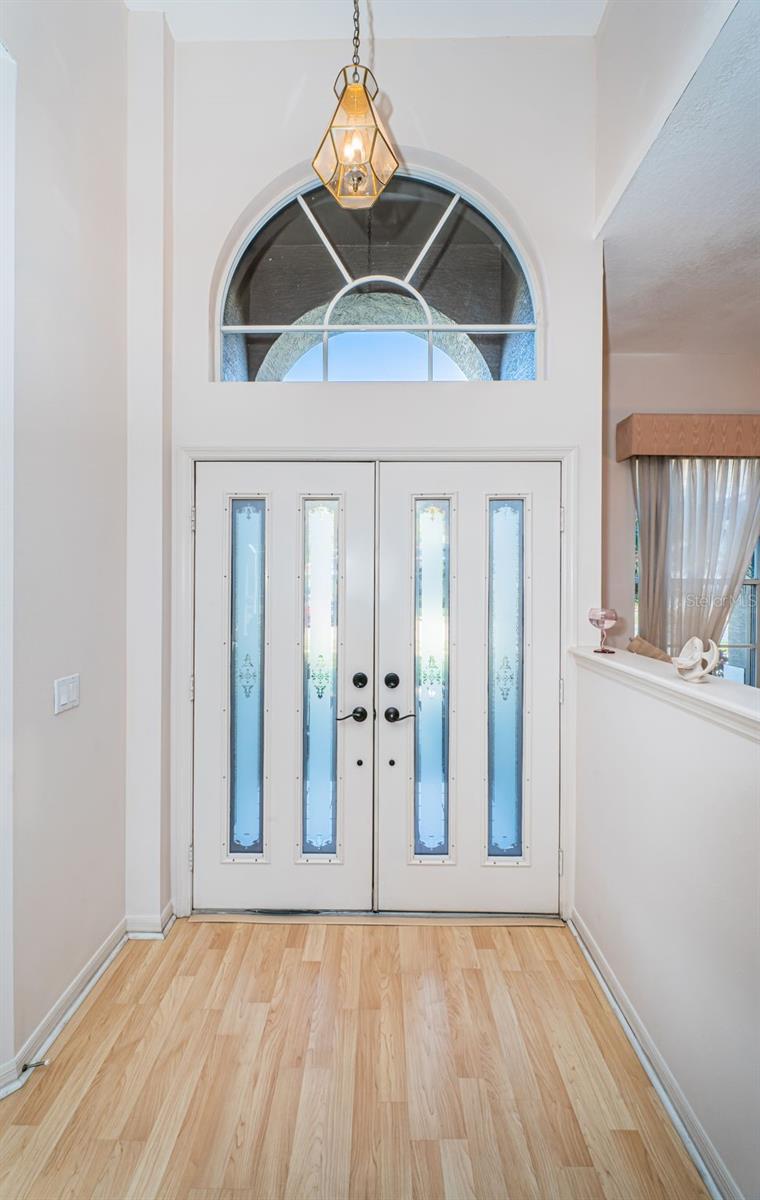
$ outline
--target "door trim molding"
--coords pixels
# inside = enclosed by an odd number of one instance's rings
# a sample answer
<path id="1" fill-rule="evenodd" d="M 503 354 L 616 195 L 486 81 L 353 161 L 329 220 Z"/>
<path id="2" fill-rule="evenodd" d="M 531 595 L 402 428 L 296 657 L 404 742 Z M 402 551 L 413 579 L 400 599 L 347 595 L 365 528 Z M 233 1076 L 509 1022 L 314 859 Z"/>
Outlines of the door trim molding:
<path id="1" fill-rule="evenodd" d="M 195 467 L 198 462 L 446 462 L 559 462 L 561 469 L 561 503 L 565 516 L 560 538 L 560 655 L 557 680 L 565 680 L 564 695 L 572 697 L 575 690 L 566 685 L 575 665 L 567 651 L 577 640 L 572 634 L 578 627 L 578 465 L 579 445 L 535 445 L 504 448 L 475 446 L 458 449 L 404 448 L 268 447 L 221 446 L 201 447 L 188 445 L 175 448 L 172 493 L 171 748 L 171 845 L 173 902 L 176 916 L 189 916 L 192 910 L 193 766 L 193 704 L 191 682 L 194 674 L 195 568 L 194 510 L 195 502 Z M 559 875 L 560 915 L 566 918 L 573 910 L 574 886 L 575 756 L 575 715 L 570 702 L 560 704 L 560 842 L 562 869 Z"/>

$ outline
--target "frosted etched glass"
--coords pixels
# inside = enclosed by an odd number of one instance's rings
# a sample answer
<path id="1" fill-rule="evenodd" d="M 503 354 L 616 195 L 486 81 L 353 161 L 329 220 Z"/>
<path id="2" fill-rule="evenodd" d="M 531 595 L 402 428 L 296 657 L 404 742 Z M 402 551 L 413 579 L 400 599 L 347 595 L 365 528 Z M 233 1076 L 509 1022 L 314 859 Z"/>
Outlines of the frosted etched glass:
<path id="1" fill-rule="evenodd" d="M 522 852 L 522 688 L 523 664 L 523 501 L 518 499 L 494 499 L 489 501 L 488 720 L 489 769 L 488 774 L 488 855 L 493 856 L 520 856 Z"/>
<path id="2" fill-rule="evenodd" d="M 449 651 L 449 586 L 450 504 L 449 499 L 415 500 L 415 778 L 414 851 L 416 855 L 445 855 L 449 852 L 448 737 Z"/>
<path id="3" fill-rule="evenodd" d="M 304 605 L 303 810 L 302 848 L 304 854 L 336 854 L 337 804 L 337 639 L 339 562 L 338 557 L 339 501 L 330 499 L 310 499 L 304 501 Z"/>
<path id="4" fill-rule="evenodd" d="M 231 579 L 231 600 L 230 755 L 231 761 L 230 784 L 229 841 L 230 854 L 263 853 L 264 663 L 265 627 L 265 541 L 266 505 L 264 499 L 232 499 Z"/>

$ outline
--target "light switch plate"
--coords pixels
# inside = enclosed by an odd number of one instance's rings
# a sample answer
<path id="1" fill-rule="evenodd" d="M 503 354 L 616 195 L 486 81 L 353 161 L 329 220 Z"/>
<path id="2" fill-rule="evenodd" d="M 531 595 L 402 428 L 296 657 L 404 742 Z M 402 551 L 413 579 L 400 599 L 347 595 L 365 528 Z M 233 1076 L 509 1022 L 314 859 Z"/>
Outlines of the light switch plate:
<path id="1" fill-rule="evenodd" d="M 80 700 L 80 677 L 78 673 L 54 680 L 54 715 L 79 706 Z"/>

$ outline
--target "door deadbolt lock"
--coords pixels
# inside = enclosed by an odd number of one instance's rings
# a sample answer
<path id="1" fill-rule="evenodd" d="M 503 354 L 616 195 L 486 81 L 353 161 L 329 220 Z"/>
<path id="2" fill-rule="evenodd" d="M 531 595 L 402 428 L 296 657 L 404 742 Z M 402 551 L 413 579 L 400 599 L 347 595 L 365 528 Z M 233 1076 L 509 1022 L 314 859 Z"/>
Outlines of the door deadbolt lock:
<path id="1" fill-rule="evenodd" d="M 395 689 L 399 686 L 400 680 L 399 675 L 394 672 L 390 672 L 385 675 L 384 680 L 385 686 L 391 689 Z"/>
<path id="2" fill-rule="evenodd" d="M 357 688 L 365 688 L 368 682 L 368 677 L 366 673 L 359 671 L 354 674 L 352 678 L 353 686 Z"/>

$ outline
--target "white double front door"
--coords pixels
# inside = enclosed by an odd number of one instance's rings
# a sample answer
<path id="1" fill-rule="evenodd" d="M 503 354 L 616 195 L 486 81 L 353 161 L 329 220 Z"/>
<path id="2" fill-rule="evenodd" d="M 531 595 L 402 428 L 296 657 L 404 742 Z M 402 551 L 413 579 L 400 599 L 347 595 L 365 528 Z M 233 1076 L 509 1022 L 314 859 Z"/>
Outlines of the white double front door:
<path id="1" fill-rule="evenodd" d="M 558 909 L 560 469 L 556 463 L 269 463 L 199 463 L 196 496 L 196 560 L 194 906 L 200 909 L 451 911 L 556 913 Z"/>

